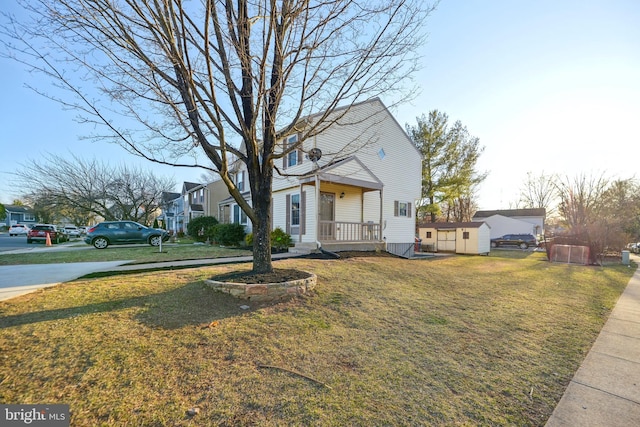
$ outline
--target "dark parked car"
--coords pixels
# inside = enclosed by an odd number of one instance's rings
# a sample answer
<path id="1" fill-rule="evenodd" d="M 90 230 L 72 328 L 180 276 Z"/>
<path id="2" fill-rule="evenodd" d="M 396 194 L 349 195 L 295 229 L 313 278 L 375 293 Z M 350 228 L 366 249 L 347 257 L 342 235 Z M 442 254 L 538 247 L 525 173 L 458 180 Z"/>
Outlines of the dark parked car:
<path id="1" fill-rule="evenodd" d="M 498 238 L 491 239 L 491 247 L 494 248 L 502 246 L 516 246 L 522 249 L 526 249 L 529 247 L 537 247 L 537 241 L 535 237 L 530 234 L 508 234 Z"/>
<path id="2" fill-rule="evenodd" d="M 153 246 L 159 246 L 161 241 L 167 241 L 170 237 L 165 230 L 150 228 L 133 221 L 111 221 L 100 223 L 87 229 L 84 241 L 88 244 L 90 244 L 99 249 L 107 248 L 110 245 L 142 243 L 147 243 Z"/>
<path id="3" fill-rule="evenodd" d="M 40 241 L 45 243 L 48 235 L 50 239 L 51 243 L 60 243 L 68 240 L 65 234 L 59 229 L 55 225 L 49 224 L 36 224 L 28 231 L 27 238 L 27 243 L 29 244 Z"/>

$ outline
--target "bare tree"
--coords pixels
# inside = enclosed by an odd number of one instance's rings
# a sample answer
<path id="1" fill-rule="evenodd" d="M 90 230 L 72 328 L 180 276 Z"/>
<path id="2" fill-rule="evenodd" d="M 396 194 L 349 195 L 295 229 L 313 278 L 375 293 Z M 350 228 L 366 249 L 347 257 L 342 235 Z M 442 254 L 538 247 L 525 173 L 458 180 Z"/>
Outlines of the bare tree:
<path id="1" fill-rule="evenodd" d="M 85 221 L 93 217 L 101 217 L 107 220 L 119 220 L 124 219 L 136 221 L 149 225 L 157 214 L 162 202 L 162 193 L 170 191 L 176 185 L 171 179 L 155 176 L 152 172 L 123 165 L 116 167 L 94 160 L 86 161 L 74 156 L 66 158 L 48 153 L 46 162 L 32 161 L 24 165 L 22 170 L 16 173 L 21 186 L 29 193 L 25 196 L 39 209 L 39 216 L 57 220 L 60 215 L 68 216 L 70 220 L 80 220 Z"/>
<path id="2" fill-rule="evenodd" d="M 477 198 L 475 190 L 477 186 L 476 185 L 458 196 L 451 201 L 443 202 L 443 208 L 444 220 L 447 222 L 453 221 L 460 222 L 469 222 L 478 209 Z"/>
<path id="3" fill-rule="evenodd" d="M 603 206 L 601 200 L 604 193 L 607 189 L 610 181 L 603 174 L 597 175 L 588 175 L 581 173 L 572 179 L 567 176 L 557 182 L 556 187 L 560 202 L 559 207 L 559 212 L 569 229 L 577 233 L 583 232 L 589 225 L 594 223 L 601 214 Z"/>
<path id="4" fill-rule="evenodd" d="M 334 114 L 338 106 L 381 95 L 399 100 L 415 90 L 406 85 L 418 64 L 417 48 L 424 38 L 424 19 L 433 8 L 418 0 L 374 0 L 363 2 L 348 0 L 205 0 L 196 3 L 177 0 L 22 0 L 36 21 L 20 23 L 10 16 L 4 31 L 17 43 L 8 50 L 13 57 L 42 72 L 77 96 L 73 99 L 44 94 L 82 112 L 85 121 L 102 125 L 106 133 L 93 136 L 117 142 L 130 152 L 159 163 L 191 167 L 203 167 L 195 161 L 185 161 L 196 152 L 204 153 L 254 226 L 254 272 L 272 272 L 270 244 L 272 182 L 275 162 L 332 124 L 347 112 Z M 232 179 L 229 162 L 232 156 L 247 165 L 251 201 L 245 201 Z M 74 70 L 100 93 L 86 92 L 75 79 Z M 283 146 L 283 138 L 294 133 L 301 135 L 297 143 Z M 50 52 L 60 51 L 56 61 Z"/>
<path id="5" fill-rule="evenodd" d="M 604 205 L 602 211 L 602 216 L 609 218 L 610 222 L 619 236 L 616 242 L 619 247 L 630 240 L 637 241 L 640 239 L 640 187 L 636 181 L 632 179 L 617 179 L 611 183 L 603 195 L 601 203 Z"/>
<path id="6" fill-rule="evenodd" d="M 544 208 L 548 216 L 553 216 L 556 211 L 557 201 L 557 190 L 556 186 L 559 178 L 556 174 L 545 174 L 544 171 L 535 177 L 532 172 L 528 172 L 526 180 L 520 190 L 520 199 L 517 207 L 528 208 Z"/>

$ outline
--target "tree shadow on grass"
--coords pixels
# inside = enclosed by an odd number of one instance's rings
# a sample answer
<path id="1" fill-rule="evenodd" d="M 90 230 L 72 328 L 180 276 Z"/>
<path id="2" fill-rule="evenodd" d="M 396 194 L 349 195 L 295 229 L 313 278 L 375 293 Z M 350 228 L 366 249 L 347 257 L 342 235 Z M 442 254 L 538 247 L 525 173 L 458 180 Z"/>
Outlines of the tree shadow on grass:
<path id="1" fill-rule="evenodd" d="M 140 309 L 133 315 L 133 318 L 150 327 L 169 329 L 176 329 L 186 326 L 207 324 L 213 321 L 236 316 L 246 311 L 239 307 L 246 303 L 229 295 L 216 292 L 209 288 L 203 283 L 199 281 L 186 284 L 171 291 L 77 306 L 5 316 L 0 316 L 0 329 L 16 326 L 51 321 L 69 319 L 93 314 L 114 312 L 134 308 Z"/>

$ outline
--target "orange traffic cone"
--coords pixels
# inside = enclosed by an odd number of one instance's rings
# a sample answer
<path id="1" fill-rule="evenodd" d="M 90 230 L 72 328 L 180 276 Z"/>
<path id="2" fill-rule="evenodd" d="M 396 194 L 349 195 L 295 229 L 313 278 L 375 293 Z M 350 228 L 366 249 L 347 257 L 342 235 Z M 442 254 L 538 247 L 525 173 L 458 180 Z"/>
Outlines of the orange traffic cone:
<path id="1" fill-rule="evenodd" d="M 50 237 L 50 233 L 46 233 L 46 246 L 52 246 L 51 238 Z"/>

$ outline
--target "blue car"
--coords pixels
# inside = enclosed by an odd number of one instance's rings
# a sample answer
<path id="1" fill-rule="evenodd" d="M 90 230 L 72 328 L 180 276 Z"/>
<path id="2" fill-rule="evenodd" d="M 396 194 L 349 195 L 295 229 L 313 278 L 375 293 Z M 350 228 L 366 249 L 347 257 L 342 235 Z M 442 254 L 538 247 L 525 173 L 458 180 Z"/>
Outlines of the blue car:
<path id="1" fill-rule="evenodd" d="M 167 241 L 169 238 L 167 231 L 148 227 L 133 221 L 106 221 L 98 224 L 87 229 L 84 241 L 98 249 L 104 249 L 111 245 L 146 243 L 155 246 L 159 246 L 161 241 Z"/>

